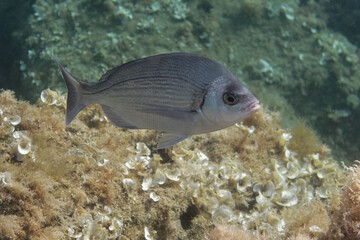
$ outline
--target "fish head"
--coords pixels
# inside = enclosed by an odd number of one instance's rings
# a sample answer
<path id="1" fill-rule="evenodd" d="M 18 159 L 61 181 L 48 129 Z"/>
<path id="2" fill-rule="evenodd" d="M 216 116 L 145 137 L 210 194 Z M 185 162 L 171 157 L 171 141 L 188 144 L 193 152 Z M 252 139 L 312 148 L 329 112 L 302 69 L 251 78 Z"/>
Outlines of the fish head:
<path id="1" fill-rule="evenodd" d="M 260 108 L 259 101 L 236 77 L 231 74 L 221 76 L 214 80 L 209 87 L 205 96 L 202 108 L 203 113 L 209 121 L 215 124 L 220 128 L 229 126 L 250 116 Z"/>

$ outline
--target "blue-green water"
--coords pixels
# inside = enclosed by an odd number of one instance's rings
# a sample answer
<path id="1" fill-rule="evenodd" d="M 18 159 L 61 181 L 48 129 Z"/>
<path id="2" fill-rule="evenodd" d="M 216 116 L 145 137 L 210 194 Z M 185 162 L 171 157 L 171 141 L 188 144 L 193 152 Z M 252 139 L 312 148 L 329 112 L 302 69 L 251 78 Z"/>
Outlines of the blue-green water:
<path id="1" fill-rule="evenodd" d="M 360 7 L 359 1 L 313 1 L 281 0 L 274 1 L 258 0 L 237 0 L 219 1 L 203 0 L 189 1 L 181 0 L 137 1 L 54 1 L 37 0 L 26 3 L 22 1 L 2 1 L 0 5 L 1 17 L 0 88 L 15 90 L 17 97 L 34 101 L 38 98 L 41 90 L 49 87 L 54 90 L 64 92 L 65 88 L 51 55 L 53 51 L 69 71 L 85 81 L 96 82 L 108 69 L 137 58 L 161 53 L 178 51 L 199 53 L 213 58 L 221 62 L 246 83 L 248 87 L 261 101 L 263 105 L 272 110 L 280 111 L 284 127 L 293 127 L 303 120 L 318 132 L 324 142 L 330 145 L 337 160 L 350 162 L 359 158 L 360 137 L 358 133 L 360 118 L 359 101 L 360 77 L 358 56 L 360 17 L 356 10 Z"/>

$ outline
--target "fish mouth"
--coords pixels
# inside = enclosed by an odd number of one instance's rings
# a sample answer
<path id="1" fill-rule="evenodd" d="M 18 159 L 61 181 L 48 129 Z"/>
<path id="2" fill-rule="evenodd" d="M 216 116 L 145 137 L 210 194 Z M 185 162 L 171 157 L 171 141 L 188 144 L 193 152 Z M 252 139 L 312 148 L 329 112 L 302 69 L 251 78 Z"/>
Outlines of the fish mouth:
<path id="1" fill-rule="evenodd" d="M 260 109 L 261 107 L 258 101 L 254 101 L 256 102 L 253 102 L 248 105 L 243 109 L 248 112 L 253 113 Z"/>

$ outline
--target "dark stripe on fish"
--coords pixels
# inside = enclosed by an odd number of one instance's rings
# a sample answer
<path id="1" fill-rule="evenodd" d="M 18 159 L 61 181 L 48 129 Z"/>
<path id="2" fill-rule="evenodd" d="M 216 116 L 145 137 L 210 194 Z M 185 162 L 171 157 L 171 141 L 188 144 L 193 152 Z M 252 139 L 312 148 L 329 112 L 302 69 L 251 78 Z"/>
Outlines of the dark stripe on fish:
<path id="1" fill-rule="evenodd" d="M 180 80 L 185 82 L 197 88 L 199 88 L 200 85 L 193 84 L 195 83 L 187 80 L 188 79 L 177 77 L 179 76 L 152 76 L 150 77 L 142 77 L 134 78 L 130 79 L 115 83 L 105 88 L 98 91 L 92 92 L 87 92 L 83 94 L 86 95 L 90 95 L 100 93 L 112 88 L 118 85 L 126 83 L 132 81 L 141 80 L 148 79 L 146 80 L 159 79 L 163 79 L 170 80 L 168 79 Z"/>

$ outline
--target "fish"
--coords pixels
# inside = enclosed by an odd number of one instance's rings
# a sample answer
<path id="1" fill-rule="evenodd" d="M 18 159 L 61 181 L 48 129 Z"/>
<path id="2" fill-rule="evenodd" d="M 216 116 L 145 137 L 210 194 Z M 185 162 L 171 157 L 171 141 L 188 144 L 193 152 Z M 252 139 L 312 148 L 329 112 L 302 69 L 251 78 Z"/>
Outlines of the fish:
<path id="1" fill-rule="evenodd" d="M 157 145 L 157 149 L 168 148 L 191 136 L 220 130 L 228 127 L 250 116 L 260 108 L 259 101 L 225 66 L 210 58 L 198 54 L 177 52 L 151 56 L 131 61 L 107 71 L 97 83 L 87 83 L 76 78 L 68 72 L 53 54 L 68 89 L 66 116 L 66 126 L 70 124 L 79 112 L 89 104 L 100 104 L 106 118 L 117 127 L 131 129 L 148 129 L 160 131 L 162 135 Z"/>

